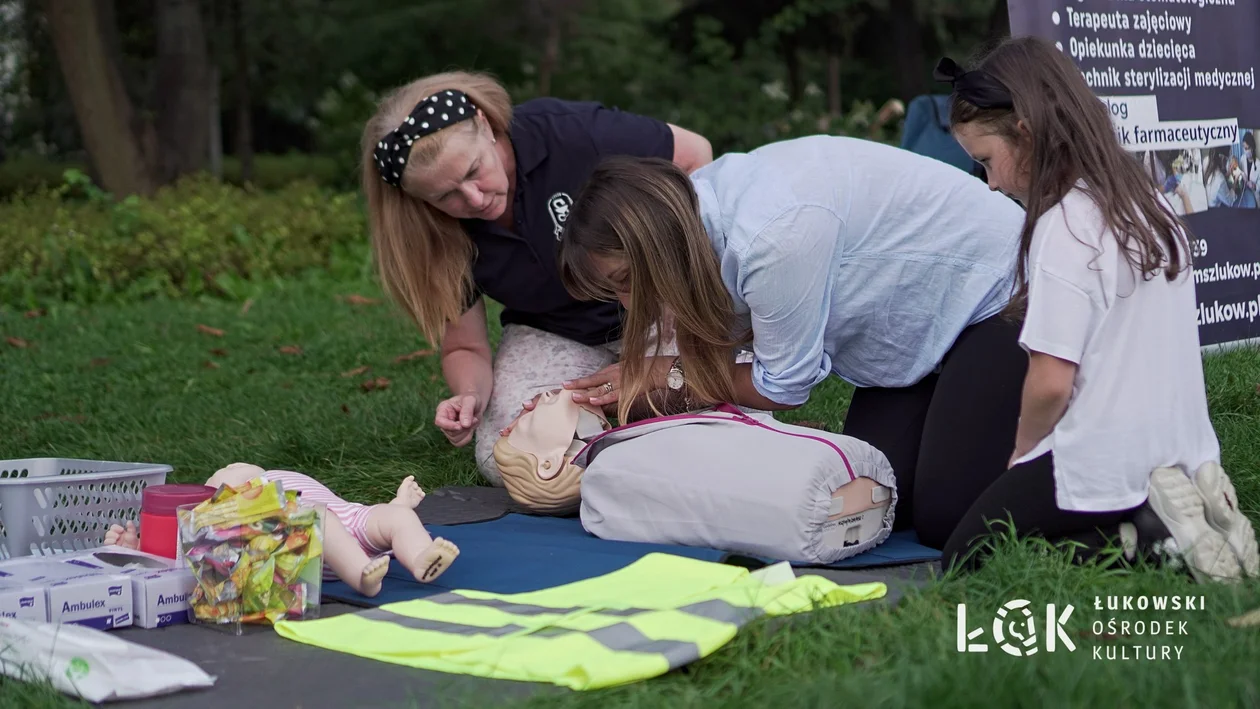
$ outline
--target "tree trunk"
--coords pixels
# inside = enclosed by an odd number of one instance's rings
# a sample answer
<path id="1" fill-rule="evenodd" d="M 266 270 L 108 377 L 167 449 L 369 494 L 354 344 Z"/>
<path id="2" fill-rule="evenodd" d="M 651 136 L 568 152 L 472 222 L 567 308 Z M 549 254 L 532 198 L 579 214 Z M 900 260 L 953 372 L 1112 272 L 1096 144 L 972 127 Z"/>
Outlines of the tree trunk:
<path id="1" fill-rule="evenodd" d="M 124 87 L 119 61 L 104 23 L 105 18 L 112 18 L 112 0 L 96 0 L 86 3 L 75 0 L 43 0 L 49 29 L 84 143 L 104 189 L 119 197 L 135 194 L 148 195 L 156 188 L 156 181 L 145 156 L 135 111 Z"/>
<path id="2" fill-rule="evenodd" d="M 536 0 L 532 9 L 534 26 L 540 26 L 545 33 L 544 45 L 538 73 L 538 94 L 544 96 L 550 94 L 552 80 L 559 62 L 562 40 L 569 21 L 581 4 L 582 0 Z"/>
<path id="3" fill-rule="evenodd" d="M 210 129 L 208 149 L 210 172 L 218 179 L 222 179 L 223 142 L 222 138 L 220 81 L 218 67 L 211 65 L 210 94 L 211 98 L 208 108 L 208 118 Z"/>
<path id="4" fill-rule="evenodd" d="M 908 101 L 921 93 L 924 86 L 924 76 L 930 76 L 930 67 L 927 67 L 922 44 L 921 29 L 915 14 L 915 0 L 891 0 L 889 15 L 892 19 L 892 36 L 888 46 L 893 49 L 896 64 L 899 94 L 902 99 Z"/>
<path id="5" fill-rule="evenodd" d="M 252 178 L 253 156 L 252 129 L 252 116 L 249 83 L 249 55 L 246 41 L 244 13 L 245 9 L 243 0 L 233 0 L 231 8 L 232 35 L 235 58 L 235 106 L 236 124 L 235 151 L 239 159 L 242 183 L 248 183 Z"/>
<path id="6" fill-rule="evenodd" d="M 990 42 L 996 42 L 1010 35 L 1010 29 L 1009 10 L 1007 0 L 995 0 L 993 9 L 990 14 L 989 19 L 988 38 Z"/>
<path id="7" fill-rule="evenodd" d="M 207 168 L 211 129 L 207 107 L 212 102 L 211 71 L 205 31 L 197 0 L 156 0 L 158 66 L 156 94 L 157 133 L 159 148 L 158 173 L 164 182 L 172 181 L 181 175 Z"/>
<path id="8" fill-rule="evenodd" d="M 558 63 L 561 40 L 561 31 L 563 20 L 561 12 L 553 10 L 547 21 L 547 31 L 542 58 L 540 63 L 538 75 L 538 95 L 547 96 L 550 92 L 551 77 Z"/>
<path id="9" fill-rule="evenodd" d="M 842 60 L 841 56 L 842 32 L 843 22 L 839 12 L 834 12 L 828 18 L 827 57 L 827 97 L 828 111 L 831 117 L 838 118 L 842 115 L 841 78 Z"/>
<path id="10" fill-rule="evenodd" d="M 780 44 L 780 50 L 787 72 L 787 80 L 788 102 L 791 109 L 799 106 L 804 93 L 804 81 L 797 41 L 793 38 L 784 38 Z"/>

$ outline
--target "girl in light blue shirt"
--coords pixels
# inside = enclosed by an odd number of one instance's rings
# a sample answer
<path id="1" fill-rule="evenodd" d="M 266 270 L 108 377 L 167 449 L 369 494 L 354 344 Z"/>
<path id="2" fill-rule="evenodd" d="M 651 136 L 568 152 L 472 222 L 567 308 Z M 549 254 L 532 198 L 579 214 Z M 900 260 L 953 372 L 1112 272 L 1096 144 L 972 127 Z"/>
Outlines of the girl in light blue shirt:
<path id="1" fill-rule="evenodd" d="M 1026 357 L 1017 344 L 1018 322 L 1002 316 L 1010 295 L 1024 211 L 965 172 L 943 162 L 883 144 L 851 138 L 815 136 L 770 144 L 747 153 L 728 154 L 689 176 L 663 160 L 611 159 L 598 168 L 576 201 L 560 240 L 561 276 L 576 297 L 621 301 L 626 308 L 621 363 L 566 385 L 578 399 L 605 406 L 616 403 L 621 421 L 646 394 L 672 391 L 691 408 L 724 401 L 764 410 L 788 410 L 806 403 L 813 389 L 834 374 L 857 386 L 844 431 L 881 449 L 893 465 L 899 488 L 898 528 L 914 527 L 923 543 L 941 547 L 962 514 L 993 478 L 975 472 L 1004 470 L 1016 426 Z M 650 332 L 673 325 L 680 357 L 656 357 L 646 348 Z M 735 363 L 734 351 L 751 348 L 752 362 Z"/>

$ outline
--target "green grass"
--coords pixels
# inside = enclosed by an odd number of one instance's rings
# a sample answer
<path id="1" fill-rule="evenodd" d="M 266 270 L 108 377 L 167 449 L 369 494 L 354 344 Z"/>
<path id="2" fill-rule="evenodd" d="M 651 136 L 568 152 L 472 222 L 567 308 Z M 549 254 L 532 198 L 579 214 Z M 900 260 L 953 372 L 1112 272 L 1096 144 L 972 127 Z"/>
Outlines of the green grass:
<path id="1" fill-rule="evenodd" d="M 86 702 L 71 698 L 61 693 L 48 682 L 27 683 L 0 676 L 0 709 L 54 709 L 85 708 L 93 706 Z"/>
<path id="2" fill-rule="evenodd" d="M 356 305 L 341 297 L 360 294 L 379 299 L 379 293 L 365 288 L 304 285 L 258 298 L 245 313 L 241 302 L 168 302 L 50 314 L 33 320 L 10 312 L 0 323 L 4 336 L 25 339 L 30 346 L 19 349 L 0 341 L 0 364 L 12 393 L 0 415 L 5 434 L 0 449 L 2 457 L 56 456 L 167 463 L 175 468 L 174 481 L 201 482 L 221 466 L 240 460 L 268 467 L 300 470 L 330 481 L 341 495 L 370 502 L 390 500 L 401 478 L 414 474 L 428 489 L 447 484 L 475 484 L 479 477 L 467 450 L 453 449 L 431 423 L 442 388 L 438 357 L 428 355 L 396 363 L 396 358 L 428 347 L 397 311 L 382 304 Z M 364 381 L 388 378 L 388 388 L 364 390 Z M 300 347 L 300 355 L 282 352 L 288 346 Z M 363 367 L 371 369 L 348 377 L 342 375 Z M 198 326 L 223 332 L 210 335 Z"/>
<path id="3" fill-rule="evenodd" d="M 201 481 L 220 466 L 238 460 L 315 474 L 344 496 L 370 503 L 388 500 L 402 477 L 414 473 L 426 488 L 479 482 L 469 449 L 451 448 L 432 424 L 434 406 L 444 394 L 437 358 L 430 355 L 396 363 L 395 358 L 428 347 L 405 320 L 386 304 L 356 305 L 337 297 L 355 293 L 380 298 L 369 286 L 310 283 L 267 292 L 244 313 L 241 302 L 164 302 L 58 311 L 36 318 L 0 310 L 0 458 L 55 456 L 162 462 L 175 466 L 174 481 Z M 1062 551 L 1028 541 L 1001 544 L 986 570 L 965 578 L 945 579 L 908 594 L 895 609 L 877 603 L 825 609 L 784 622 L 753 623 L 712 657 L 655 680 L 599 692 L 543 694 L 526 705 L 573 707 L 601 703 L 618 707 L 703 706 L 764 707 L 771 701 L 793 707 L 872 706 L 1006 706 L 1207 707 L 1260 705 L 1260 628 L 1233 628 L 1225 620 L 1260 605 L 1260 583 L 1201 587 L 1170 570 L 1108 570 L 1068 565 Z M 1260 352 L 1247 349 L 1206 359 L 1209 395 L 1224 461 L 1252 518 L 1260 521 Z M 1018 658 L 999 652 L 990 634 L 994 610 L 1015 597 L 1031 600 L 1042 635 L 1045 603 L 1076 606 L 1067 629 L 1078 650 Z M 1180 661 L 1094 661 L 1093 650 L 1127 642 L 1092 634 L 1092 620 L 1187 620 L 1188 634 L 1152 642 L 1184 646 Z M 1204 595 L 1206 611 L 1094 611 L 1095 595 Z M 807 407 L 783 418 L 816 421 L 838 430 L 848 404 L 848 387 L 831 381 Z M 0 679 L 0 706 L 65 706 L 53 690 Z M 957 653 L 955 607 L 967 603 L 969 628 L 986 627 L 987 654 Z M 362 382 L 379 377 L 390 379 L 389 388 L 364 391 Z M 198 324 L 223 330 L 221 338 L 198 330 Z M 366 365 L 372 370 L 349 377 L 341 374 Z M 5 338 L 21 338 L 28 347 L 14 347 Z M 1152 639 L 1138 636 L 1127 643 L 1151 644 Z M 300 355 L 279 351 L 295 344 Z"/>

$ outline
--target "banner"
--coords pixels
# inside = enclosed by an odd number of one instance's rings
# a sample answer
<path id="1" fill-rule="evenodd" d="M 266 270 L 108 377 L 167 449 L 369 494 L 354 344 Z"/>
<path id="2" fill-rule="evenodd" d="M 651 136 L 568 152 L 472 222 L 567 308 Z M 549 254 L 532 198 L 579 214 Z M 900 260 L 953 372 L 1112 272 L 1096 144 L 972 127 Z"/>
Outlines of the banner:
<path id="1" fill-rule="evenodd" d="M 1260 156 L 1256 146 L 1260 139 L 1260 0 L 1008 0 L 1012 34 L 1040 36 L 1050 40 L 1074 60 L 1097 95 L 1109 108 L 1118 139 L 1139 158 L 1192 231 L 1200 339 L 1203 346 L 1232 344 L 1260 337 Z"/>

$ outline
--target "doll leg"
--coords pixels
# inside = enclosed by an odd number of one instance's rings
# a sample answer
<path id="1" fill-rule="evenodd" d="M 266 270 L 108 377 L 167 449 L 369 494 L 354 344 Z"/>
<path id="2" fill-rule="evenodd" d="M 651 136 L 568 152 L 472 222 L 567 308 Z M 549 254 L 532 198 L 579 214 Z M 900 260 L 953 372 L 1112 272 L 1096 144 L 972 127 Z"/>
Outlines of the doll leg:
<path id="1" fill-rule="evenodd" d="M 373 597 L 380 591 L 383 579 L 388 569 L 389 558 L 383 555 L 370 559 L 355 538 L 336 515 L 329 512 L 324 508 L 324 561 L 338 577 L 364 596 Z"/>
<path id="2" fill-rule="evenodd" d="M 396 496 L 389 504 L 402 506 L 408 509 L 414 510 L 426 495 L 415 480 L 414 476 L 409 476 L 403 480 L 398 489 Z"/>
<path id="3" fill-rule="evenodd" d="M 369 542 L 378 549 L 392 549 L 395 555 L 418 581 L 426 583 L 434 580 L 451 564 L 460 552 L 453 543 L 441 538 L 433 539 L 426 531 L 415 512 L 404 505 L 383 504 L 372 507 L 367 519 L 367 534 Z"/>

